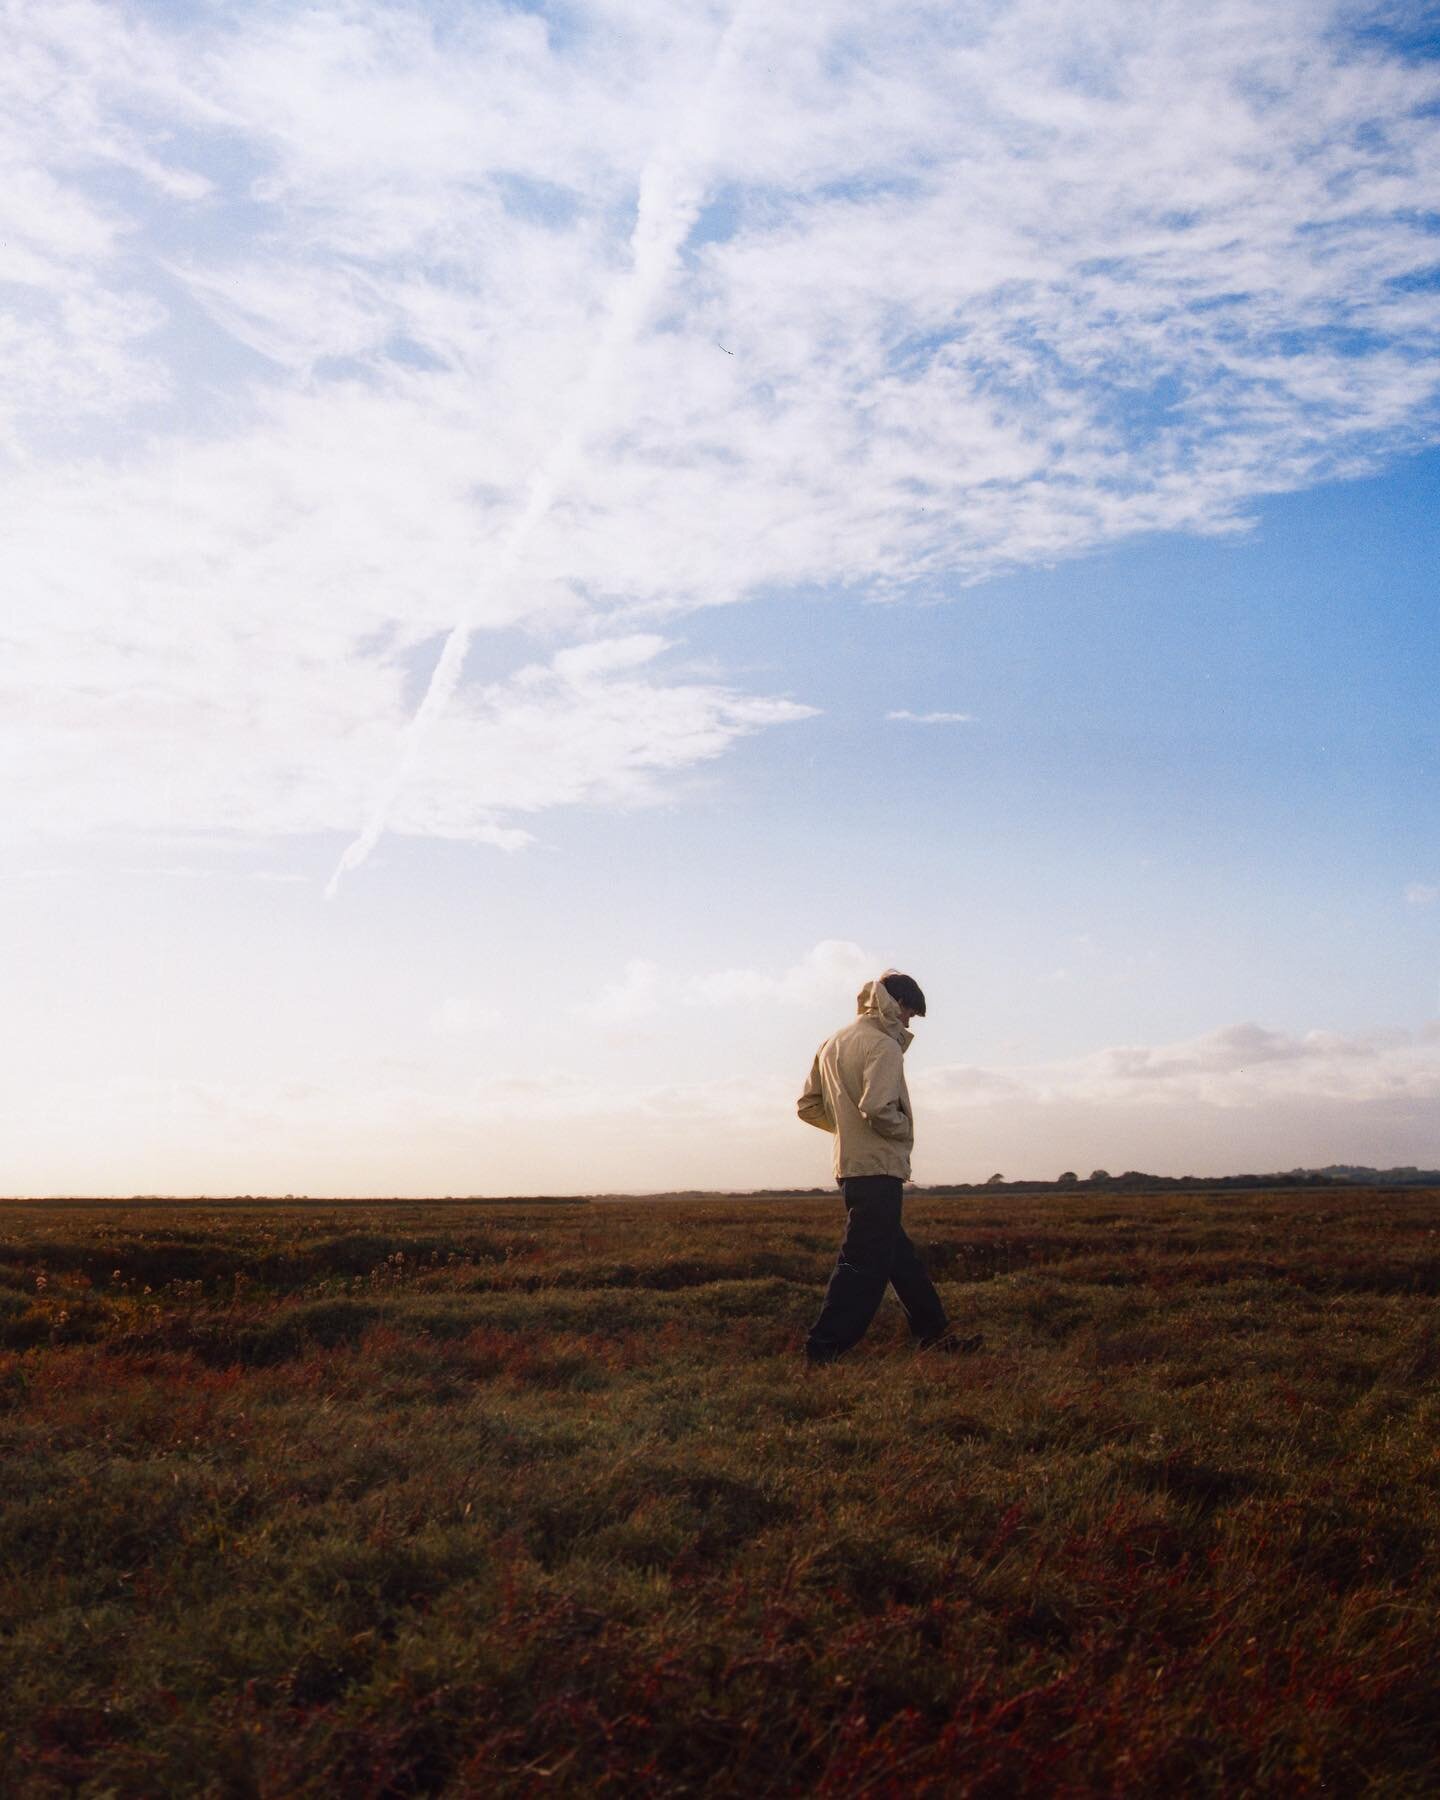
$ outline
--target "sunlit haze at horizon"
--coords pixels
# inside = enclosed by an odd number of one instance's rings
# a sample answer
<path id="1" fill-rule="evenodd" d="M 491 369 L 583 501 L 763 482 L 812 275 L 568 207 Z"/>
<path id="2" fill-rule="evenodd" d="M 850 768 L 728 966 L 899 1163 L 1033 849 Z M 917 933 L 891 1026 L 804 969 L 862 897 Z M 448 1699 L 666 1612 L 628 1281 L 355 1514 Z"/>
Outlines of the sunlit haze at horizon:
<path id="1" fill-rule="evenodd" d="M 0 922 L 6 937 L 0 1193 L 459 1194 L 794 1186 L 826 1179 L 829 1146 L 793 1116 L 809 1057 L 881 967 L 909 968 L 931 998 L 909 1058 L 920 1182 L 1124 1168 L 1199 1174 L 1344 1162 L 1440 1165 L 1440 803 L 1437 799 L 1440 45 L 1419 7 L 1300 4 L 778 6 L 55 3 L 3 4 L 0 461 L 5 547 Z"/>

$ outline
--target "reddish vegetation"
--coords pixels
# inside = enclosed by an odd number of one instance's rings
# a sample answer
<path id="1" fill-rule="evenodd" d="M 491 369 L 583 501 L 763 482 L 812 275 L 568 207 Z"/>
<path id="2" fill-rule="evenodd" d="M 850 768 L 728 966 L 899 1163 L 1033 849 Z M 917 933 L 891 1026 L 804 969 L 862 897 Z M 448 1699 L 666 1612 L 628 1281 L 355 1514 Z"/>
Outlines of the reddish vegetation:
<path id="1" fill-rule="evenodd" d="M 1440 1193 L 1411 1191 L 923 1197 L 909 1216 L 956 1318 L 985 1330 L 982 1355 L 933 1361 L 913 1354 L 891 1307 L 853 1358 L 808 1374 L 795 1354 L 833 1256 L 837 1200 L 526 1207 L 519 1204 L 9 1206 L 0 1220 L 0 1790 L 23 1795 L 791 1794 L 1426 1794 L 1440 1788 L 1440 1609 L 1437 1605 Z"/>

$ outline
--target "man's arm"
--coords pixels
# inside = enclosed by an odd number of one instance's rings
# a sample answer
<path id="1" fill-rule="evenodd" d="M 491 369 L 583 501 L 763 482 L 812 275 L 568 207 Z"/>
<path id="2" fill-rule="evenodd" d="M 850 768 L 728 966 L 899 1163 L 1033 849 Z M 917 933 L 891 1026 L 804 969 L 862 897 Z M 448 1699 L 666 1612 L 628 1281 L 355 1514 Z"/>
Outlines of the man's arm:
<path id="1" fill-rule="evenodd" d="M 882 1036 L 866 1057 L 862 1090 L 857 1107 L 872 1129 L 883 1138 L 910 1140 L 913 1129 L 912 1123 L 901 1102 L 902 1053 L 897 1043 L 890 1037 Z"/>
<path id="2" fill-rule="evenodd" d="M 826 1104 L 820 1077 L 819 1056 L 817 1051 L 805 1088 L 797 1102 L 797 1114 L 803 1122 L 833 1133 L 837 1128 Z"/>

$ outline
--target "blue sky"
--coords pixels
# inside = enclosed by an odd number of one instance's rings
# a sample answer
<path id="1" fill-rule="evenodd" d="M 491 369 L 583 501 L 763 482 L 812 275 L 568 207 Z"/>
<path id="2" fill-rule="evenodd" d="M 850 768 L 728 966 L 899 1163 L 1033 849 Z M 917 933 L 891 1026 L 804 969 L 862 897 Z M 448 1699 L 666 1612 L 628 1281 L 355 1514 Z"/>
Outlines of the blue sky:
<path id="1" fill-rule="evenodd" d="M 1440 1162 L 1440 836 L 1436 794 L 1437 266 L 1433 173 L 1440 146 L 1440 71 L 1417 14 L 1231 0 L 1212 10 L 1048 5 L 650 9 L 610 0 L 556 14 L 412 4 L 97 7 L 18 11 L 7 95 L 0 472 L 14 600 L 5 627 L 0 919 L 22 953 L 4 973 L 8 1188 L 29 1191 L 473 1192 L 791 1184 L 825 1176 L 826 1144 L 793 1123 L 793 1093 L 815 1044 L 881 966 L 910 967 L 933 1002 L 912 1054 L 923 1181 L 1097 1165 L 1203 1172 L 1332 1161 Z"/>

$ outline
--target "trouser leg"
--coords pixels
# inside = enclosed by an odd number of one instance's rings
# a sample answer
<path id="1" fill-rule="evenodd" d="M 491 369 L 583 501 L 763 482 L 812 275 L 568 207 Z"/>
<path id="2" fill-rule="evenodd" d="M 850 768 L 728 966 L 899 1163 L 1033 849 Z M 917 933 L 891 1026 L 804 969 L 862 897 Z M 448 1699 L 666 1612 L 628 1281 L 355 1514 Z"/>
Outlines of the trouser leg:
<path id="1" fill-rule="evenodd" d="M 900 1227 L 897 1231 L 890 1279 L 907 1317 L 912 1335 L 923 1341 L 939 1336 L 948 1327 L 948 1319 L 937 1291 L 908 1235 Z"/>
<path id="2" fill-rule="evenodd" d="M 892 1275 L 896 1238 L 900 1228 L 901 1182 L 896 1177 L 849 1177 L 843 1182 L 847 1211 L 847 1228 L 819 1315 L 810 1329 L 805 1348 L 813 1360 L 827 1360 L 850 1348 L 864 1335 L 875 1315 Z"/>

